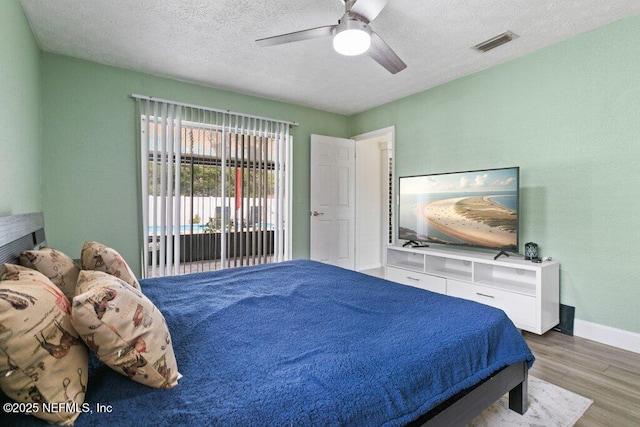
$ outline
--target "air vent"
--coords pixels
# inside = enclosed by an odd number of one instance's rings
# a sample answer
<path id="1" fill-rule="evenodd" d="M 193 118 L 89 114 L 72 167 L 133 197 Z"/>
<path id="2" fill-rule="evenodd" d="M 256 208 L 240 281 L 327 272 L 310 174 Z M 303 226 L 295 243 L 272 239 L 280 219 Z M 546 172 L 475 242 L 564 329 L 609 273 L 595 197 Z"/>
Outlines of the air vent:
<path id="1" fill-rule="evenodd" d="M 509 31 L 500 34 L 492 38 L 485 41 L 474 46 L 474 49 L 478 50 L 482 52 L 486 52 L 497 47 L 506 43 L 518 37 L 517 35 Z"/>

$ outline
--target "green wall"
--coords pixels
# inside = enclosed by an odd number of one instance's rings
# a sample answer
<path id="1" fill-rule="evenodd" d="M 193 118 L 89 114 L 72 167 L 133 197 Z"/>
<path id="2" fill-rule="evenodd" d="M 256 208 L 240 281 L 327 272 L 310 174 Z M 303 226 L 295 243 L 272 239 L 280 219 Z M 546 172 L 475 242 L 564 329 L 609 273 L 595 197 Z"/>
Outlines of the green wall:
<path id="1" fill-rule="evenodd" d="M 2 158 L 0 169 L 0 216 L 37 211 L 41 210 L 40 137 L 40 106 L 39 67 L 40 53 L 25 16 L 18 1 L 0 1 L 0 151 Z"/>
<path id="2" fill-rule="evenodd" d="M 576 318 L 640 333 L 640 318 L 637 314 L 640 297 L 640 263 L 631 261 L 638 252 L 640 197 L 640 83 L 640 15 L 585 34 L 501 65 L 351 117 L 350 133 L 354 135 L 391 125 L 396 125 L 396 166 L 398 176 L 508 166 L 521 166 L 521 245 L 529 241 L 540 243 L 542 256 L 550 256 L 561 263 L 561 303 L 576 307 Z"/>
<path id="3" fill-rule="evenodd" d="M 138 155 L 139 149 L 136 137 L 135 104 L 130 95 L 134 93 L 297 122 L 299 126 L 293 128 L 293 257 L 308 257 L 309 251 L 309 146 L 311 133 L 325 134 L 344 137 L 348 135 L 348 118 L 308 108 L 237 94 L 52 54 L 42 53 L 43 167 L 43 205 L 50 244 L 78 257 L 84 240 L 96 240 L 117 248 L 138 273 L 140 269 L 138 245 L 139 237 Z"/>

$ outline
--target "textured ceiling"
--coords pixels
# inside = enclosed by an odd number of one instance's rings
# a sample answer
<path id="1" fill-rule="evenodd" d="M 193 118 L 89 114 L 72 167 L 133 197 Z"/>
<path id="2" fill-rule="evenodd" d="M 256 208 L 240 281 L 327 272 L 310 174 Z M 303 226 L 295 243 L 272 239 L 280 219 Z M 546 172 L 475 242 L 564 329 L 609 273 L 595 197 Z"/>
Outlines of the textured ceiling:
<path id="1" fill-rule="evenodd" d="M 257 47 L 255 39 L 321 26 L 336 24 L 345 10 L 341 0 L 254 1 L 250 0 L 20 0 L 42 50 L 123 68 L 292 103 L 343 114 L 357 113 L 487 68 L 620 19 L 640 13 L 640 0 L 392 0 L 373 22 L 372 27 L 408 65 L 407 69 L 393 76 L 366 55 L 358 57 L 344 57 L 333 51 L 330 37 L 269 47 Z M 520 37 L 483 55 L 470 47 L 474 45 L 508 29 Z"/>

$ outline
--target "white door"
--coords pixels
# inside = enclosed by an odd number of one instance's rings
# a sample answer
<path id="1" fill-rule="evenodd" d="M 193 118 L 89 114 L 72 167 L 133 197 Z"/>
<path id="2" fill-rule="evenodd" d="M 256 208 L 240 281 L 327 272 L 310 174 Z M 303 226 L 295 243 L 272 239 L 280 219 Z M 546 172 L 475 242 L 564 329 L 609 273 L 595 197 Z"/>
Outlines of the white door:
<path id="1" fill-rule="evenodd" d="M 355 264 L 355 140 L 338 138 L 319 135 L 311 135 L 310 221 L 310 259 L 354 270 Z"/>

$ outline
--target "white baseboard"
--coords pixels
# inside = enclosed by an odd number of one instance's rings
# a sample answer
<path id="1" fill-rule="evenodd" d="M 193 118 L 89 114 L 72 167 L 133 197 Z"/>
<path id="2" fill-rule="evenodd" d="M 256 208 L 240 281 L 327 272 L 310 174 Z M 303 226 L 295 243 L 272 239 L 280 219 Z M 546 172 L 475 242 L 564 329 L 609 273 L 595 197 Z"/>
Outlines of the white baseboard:
<path id="1" fill-rule="evenodd" d="M 640 334 L 633 332 L 615 328 L 582 320 L 575 318 L 574 325 L 574 335 L 583 338 L 637 353 L 640 353 Z"/>

